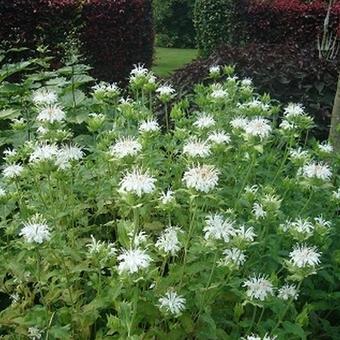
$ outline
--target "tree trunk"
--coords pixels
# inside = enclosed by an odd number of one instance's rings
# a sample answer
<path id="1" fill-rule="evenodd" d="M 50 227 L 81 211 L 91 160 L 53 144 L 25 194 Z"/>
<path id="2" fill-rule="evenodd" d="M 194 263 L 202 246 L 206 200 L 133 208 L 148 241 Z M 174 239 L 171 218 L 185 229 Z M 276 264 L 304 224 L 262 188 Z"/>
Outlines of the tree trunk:
<path id="1" fill-rule="evenodd" d="M 340 73 L 339 75 L 337 89 L 335 97 L 333 109 L 332 113 L 331 124 L 330 133 L 329 137 L 332 144 L 336 152 L 340 152 Z"/>

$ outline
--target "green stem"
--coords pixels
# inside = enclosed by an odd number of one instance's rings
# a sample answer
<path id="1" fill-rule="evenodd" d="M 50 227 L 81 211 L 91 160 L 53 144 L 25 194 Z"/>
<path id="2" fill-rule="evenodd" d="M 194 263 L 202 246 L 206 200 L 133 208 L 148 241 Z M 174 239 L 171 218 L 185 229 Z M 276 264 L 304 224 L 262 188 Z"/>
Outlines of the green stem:
<path id="1" fill-rule="evenodd" d="M 254 306 L 252 317 L 250 325 L 247 331 L 247 334 L 249 334 L 253 327 L 256 317 L 257 310 L 257 306 Z"/>
<path id="2" fill-rule="evenodd" d="M 168 109 L 168 105 L 169 104 L 165 103 L 165 113 L 166 129 L 167 133 L 169 130 L 169 124 Z"/>

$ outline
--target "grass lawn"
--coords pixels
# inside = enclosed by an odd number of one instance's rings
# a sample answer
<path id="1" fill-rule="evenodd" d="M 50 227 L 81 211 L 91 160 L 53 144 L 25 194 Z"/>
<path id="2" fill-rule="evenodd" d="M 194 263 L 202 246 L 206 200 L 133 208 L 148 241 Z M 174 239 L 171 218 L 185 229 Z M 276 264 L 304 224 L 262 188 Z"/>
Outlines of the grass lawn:
<path id="1" fill-rule="evenodd" d="M 165 48 L 158 48 L 158 46 L 155 50 L 154 65 L 152 69 L 156 75 L 161 76 L 166 76 L 170 74 L 177 69 L 190 62 L 197 57 L 197 49 L 187 49 Z"/>

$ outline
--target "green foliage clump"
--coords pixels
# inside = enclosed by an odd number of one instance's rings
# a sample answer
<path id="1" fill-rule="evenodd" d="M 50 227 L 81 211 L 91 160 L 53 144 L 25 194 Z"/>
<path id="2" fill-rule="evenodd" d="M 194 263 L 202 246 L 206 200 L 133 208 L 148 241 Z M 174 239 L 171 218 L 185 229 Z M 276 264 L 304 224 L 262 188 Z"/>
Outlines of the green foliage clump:
<path id="1" fill-rule="evenodd" d="M 157 46 L 162 47 L 190 48 L 195 47 L 196 40 L 195 35 L 195 31 L 193 23 L 193 12 L 195 0 L 153 0 L 154 15 L 154 19 L 156 34 L 156 42 Z"/>
<path id="2" fill-rule="evenodd" d="M 202 55 L 207 56 L 223 43 L 238 44 L 242 43 L 244 39 L 241 16 L 242 18 L 242 12 L 245 7 L 244 1 L 232 0 L 197 0 L 195 4 L 194 13 L 194 23 L 196 31 L 198 47 Z"/>

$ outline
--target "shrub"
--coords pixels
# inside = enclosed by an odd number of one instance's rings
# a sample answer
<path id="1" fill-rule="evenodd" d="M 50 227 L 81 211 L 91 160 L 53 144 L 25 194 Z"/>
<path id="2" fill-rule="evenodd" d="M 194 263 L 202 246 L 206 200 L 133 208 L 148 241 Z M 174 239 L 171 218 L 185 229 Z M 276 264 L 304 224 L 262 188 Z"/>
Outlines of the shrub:
<path id="1" fill-rule="evenodd" d="M 306 45 L 311 45 L 316 46 L 317 38 L 318 34 L 322 33 L 324 21 L 327 13 L 328 5 L 328 1 L 324 0 L 315 0 L 308 2 L 301 0 L 275 0 L 271 1 L 255 0 L 250 0 L 248 6 L 248 13 L 246 17 L 248 24 L 248 33 L 251 39 L 266 43 L 296 43 L 301 46 Z M 333 34 L 340 33 L 340 3 L 334 1 L 331 9 L 329 26 L 330 30 Z"/>
<path id="2" fill-rule="evenodd" d="M 244 34 L 244 29 L 241 18 L 246 8 L 244 0 L 197 0 L 195 4 L 194 15 L 194 23 L 196 31 L 198 47 L 202 55 L 208 55 L 223 43 L 228 43 L 238 45 L 242 43 L 245 37 Z"/>
<path id="3" fill-rule="evenodd" d="M 154 0 L 153 2 L 156 37 L 156 46 L 163 47 L 194 48 L 196 44 L 195 32 L 193 22 L 193 11 L 195 0 Z"/>
<path id="4" fill-rule="evenodd" d="M 204 76 L 211 65 L 218 64 L 234 64 L 242 77 L 251 77 L 260 91 L 270 93 L 272 97 L 279 100 L 283 103 L 294 102 L 301 102 L 315 119 L 318 125 L 317 134 L 325 137 L 329 128 L 331 111 L 337 85 L 337 79 L 340 69 L 340 61 L 328 61 L 319 59 L 316 51 L 301 48 L 291 45 L 278 45 L 252 44 L 245 47 L 237 47 L 225 46 L 220 49 L 209 58 L 196 61 L 176 73 L 172 76 L 171 81 L 184 90 L 190 90 L 194 84 L 204 80 Z"/>
<path id="5" fill-rule="evenodd" d="M 83 53 L 94 67 L 94 75 L 100 79 L 108 80 L 108 81 L 125 79 L 131 69 L 133 64 L 140 62 L 150 67 L 152 62 L 154 37 L 153 26 L 151 0 L 122 0 L 118 1 L 108 0 L 89 0 L 84 3 L 82 11 L 82 21 L 84 26 L 81 35 L 81 40 L 83 43 Z"/>
<path id="6" fill-rule="evenodd" d="M 0 40 L 9 42 L 9 46 L 26 46 L 33 49 L 39 44 L 48 45 L 58 59 L 60 59 L 60 45 L 66 41 L 68 35 L 76 29 L 79 34 L 82 53 L 95 69 L 94 75 L 105 80 L 124 80 L 134 63 L 140 62 L 150 65 L 152 61 L 154 35 L 153 30 L 151 0 L 118 1 L 112 0 L 101 1 L 97 0 L 88 0 L 83 3 L 77 0 L 20 0 L 10 1 L 0 0 L 0 19 L 3 24 L 0 28 Z"/>

